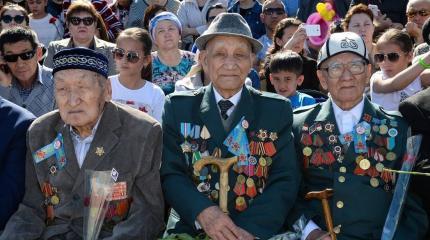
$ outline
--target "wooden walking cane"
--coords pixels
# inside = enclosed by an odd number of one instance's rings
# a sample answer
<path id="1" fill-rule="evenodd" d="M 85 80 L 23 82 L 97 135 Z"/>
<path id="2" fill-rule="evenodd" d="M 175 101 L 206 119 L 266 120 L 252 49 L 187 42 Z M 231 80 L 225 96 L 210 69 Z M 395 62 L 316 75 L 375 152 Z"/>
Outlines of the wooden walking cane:
<path id="1" fill-rule="evenodd" d="M 336 235 L 334 231 L 333 225 L 330 208 L 329 206 L 328 199 L 329 198 L 333 195 L 333 189 L 326 189 L 322 191 L 313 191 L 306 194 L 305 197 L 306 200 L 317 199 L 321 200 L 322 203 L 325 220 L 326 225 L 329 232 L 332 240 L 336 240 Z"/>
<path id="2" fill-rule="evenodd" d="M 215 165 L 219 168 L 220 174 L 220 179 L 219 184 L 220 182 L 219 197 L 219 205 L 221 209 L 224 213 L 228 214 L 227 199 L 228 191 L 229 187 L 228 182 L 228 174 L 230 167 L 238 161 L 238 156 L 225 159 L 209 156 L 206 157 L 203 157 L 199 160 L 193 164 L 195 174 L 196 173 L 199 173 L 203 167 L 210 164 Z"/>

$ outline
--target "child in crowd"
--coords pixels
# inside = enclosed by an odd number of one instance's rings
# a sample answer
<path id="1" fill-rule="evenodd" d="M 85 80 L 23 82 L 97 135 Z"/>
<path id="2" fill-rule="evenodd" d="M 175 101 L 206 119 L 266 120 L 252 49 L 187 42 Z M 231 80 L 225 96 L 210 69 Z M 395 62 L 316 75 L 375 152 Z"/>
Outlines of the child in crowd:
<path id="1" fill-rule="evenodd" d="M 303 61 L 299 54 L 295 52 L 291 51 L 284 51 L 275 54 L 271 59 L 269 64 L 270 74 L 270 82 L 274 87 L 277 93 L 283 96 L 288 98 L 291 102 L 293 109 L 303 106 L 310 105 L 315 103 L 315 99 L 309 95 L 296 91 L 297 87 L 301 85 L 304 79 L 303 72 Z"/>
<path id="2" fill-rule="evenodd" d="M 46 8 L 49 0 L 28 0 L 28 7 L 30 12 L 29 17 L 29 24 L 30 28 L 34 30 L 36 33 L 40 42 L 47 48 L 51 41 L 58 40 L 62 39 L 63 33 L 64 35 L 64 30 L 61 22 L 50 14 L 46 12 Z"/>
<path id="3" fill-rule="evenodd" d="M 151 51 L 152 45 L 151 38 L 148 32 L 140 28 L 129 28 L 120 33 L 116 42 L 117 46 L 113 52 L 116 64 L 119 74 L 109 77 L 112 87 L 112 100 L 123 103 L 147 113 L 160 122 L 164 103 L 164 94 L 160 87 L 150 82 L 151 66 Z"/>
<path id="4" fill-rule="evenodd" d="M 413 45 L 412 40 L 407 33 L 397 29 L 390 29 L 379 38 L 376 44 L 376 49 L 374 57 L 375 62 L 379 65 L 381 71 L 375 72 L 370 79 L 370 92 L 372 102 L 378 104 L 388 110 L 398 110 L 399 103 L 408 97 L 422 90 L 422 84 L 419 76 L 430 62 L 430 58 L 429 54 L 422 55 L 419 61 L 409 66 L 412 60 Z"/>

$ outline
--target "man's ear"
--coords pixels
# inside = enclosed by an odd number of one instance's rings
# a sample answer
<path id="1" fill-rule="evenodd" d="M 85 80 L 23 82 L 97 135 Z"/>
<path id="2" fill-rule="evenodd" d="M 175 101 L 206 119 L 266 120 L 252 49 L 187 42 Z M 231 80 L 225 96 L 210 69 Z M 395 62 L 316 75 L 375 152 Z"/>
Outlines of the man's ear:
<path id="1" fill-rule="evenodd" d="M 304 79 L 304 75 L 302 74 L 298 76 L 297 81 L 297 85 L 300 86 L 303 84 Z"/>
<path id="2" fill-rule="evenodd" d="M 42 47 L 38 46 L 37 46 L 36 50 L 36 54 L 38 61 L 41 61 L 43 57 L 43 52 Z"/>
<path id="3" fill-rule="evenodd" d="M 277 37 L 275 37 L 275 41 L 278 46 L 281 46 L 281 49 L 284 45 L 284 44 L 282 40 Z"/>
<path id="4" fill-rule="evenodd" d="M 110 79 L 106 79 L 105 88 L 105 101 L 107 102 L 111 100 L 112 98 L 112 88 Z"/>
<path id="5" fill-rule="evenodd" d="M 328 89 L 328 85 L 327 83 L 328 79 L 323 72 L 324 71 L 318 70 L 317 71 L 317 75 L 319 79 L 321 87 L 325 90 L 327 91 Z"/>
<path id="6" fill-rule="evenodd" d="M 207 54 L 207 50 L 202 50 L 201 52 L 200 50 L 199 57 L 200 63 L 205 73 L 206 72 L 207 74 L 208 70 L 208 63 Z"/>

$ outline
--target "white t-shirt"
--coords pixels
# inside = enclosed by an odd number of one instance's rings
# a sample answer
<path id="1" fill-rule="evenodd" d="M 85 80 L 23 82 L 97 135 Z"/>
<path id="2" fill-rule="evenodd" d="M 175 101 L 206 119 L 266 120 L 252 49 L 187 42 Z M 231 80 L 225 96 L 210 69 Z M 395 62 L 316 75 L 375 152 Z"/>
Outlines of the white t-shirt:
<path id="1" fill-rule="evenodd" d="M 148 81 L 146 81 L 143 87 L 139 89 L 132 90 L 127 88 L 121 84 L 118 77 L 120 75 L 115 75 L 109 77 L 112 87 L 112 100 L 121 103 L 128 105 L 134 108 L 142 111 L 147 113 L 161 123 L 161 119 L 165 96 L 161 88 L 154 84 Z"/>
<path id="2" fill-rule="evenodd" d="M 59 40 L 62 39 L 62 34 L 63 36 L 64 31 L 63 27 L 59 19 L 56 19 L 54 22 L 52 15 L 48 13 L 44 18 L 38 19 L 34 19 L 30 17 L 29 22 L 29 27 L 36 32 L 39 42 L 45 44 L 43 45 L 47 48 L 50 42 L 55 40 Z M 49 22 L 51 21 L 52 23 Z"/>
<path id="3" fill-rule="evenodd" d="M 408 97 L 413 95 L 418 92 L 422 90 L 422 87 L 420 77 L 418 77 L 405 88 L 402 90 L 389 93 L 377 93 L 373 91 L 373 84 L 376 78 L 384 80 L 388 78 L 382 71 L 378 71 L 373 74 L 370 80 L 370 90 L 371 98 L 372 102 L 377 104 L 381 106 L 387 110 L 392 110 L 398 111 L 399 104 Z"/>

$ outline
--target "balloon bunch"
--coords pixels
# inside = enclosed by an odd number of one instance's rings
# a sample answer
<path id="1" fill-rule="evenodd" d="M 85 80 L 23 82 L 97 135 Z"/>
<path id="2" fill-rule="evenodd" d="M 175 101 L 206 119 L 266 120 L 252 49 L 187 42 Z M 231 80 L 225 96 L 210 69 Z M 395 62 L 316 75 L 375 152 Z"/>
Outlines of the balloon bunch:
<path id="1" fill-rule="evenodd" d="M 329 3 L 321 3 L 321 2 L 316 5 L 316 9 L 317 11 L 324 20 L 329 22 L 332 21 L 336 14 L 331 4 Z"/>

